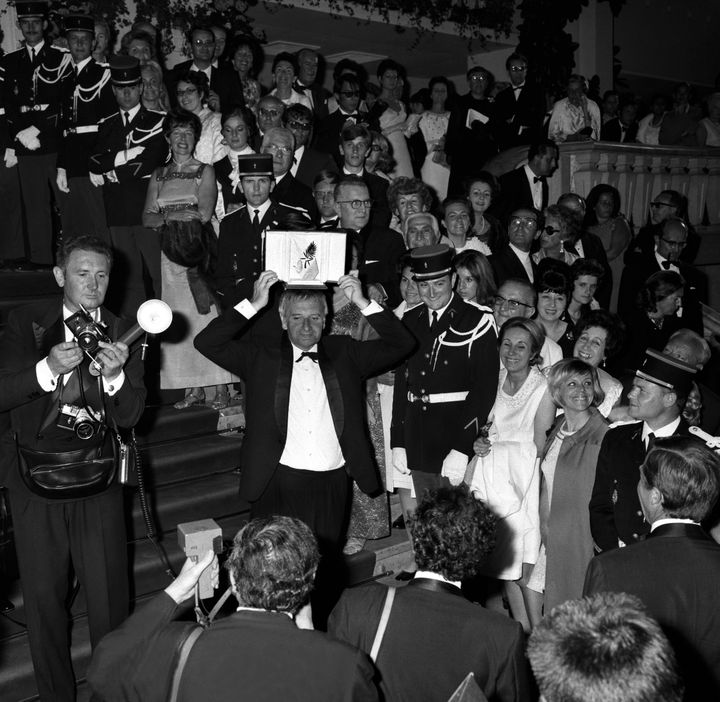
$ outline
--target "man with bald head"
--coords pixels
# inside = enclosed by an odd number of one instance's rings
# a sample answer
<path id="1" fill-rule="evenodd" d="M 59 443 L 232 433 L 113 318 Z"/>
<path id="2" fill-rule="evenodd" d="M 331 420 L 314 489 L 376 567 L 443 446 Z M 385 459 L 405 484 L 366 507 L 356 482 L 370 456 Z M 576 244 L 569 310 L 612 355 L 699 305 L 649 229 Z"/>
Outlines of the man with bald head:
<path id="1" fill-rule="evenodd" d="M 530 283 L 534 282 L 537 271 L 537 265 L 532 259 L 530 253 L 533 242 L 540 229 L 541 214 L 532 208 L 520 207 L 512 211 L 507 221 L 508 243 L 493 253 L 489 258 L 495 278 L 496 283 L 499 287 L 506 280 L 510 278 L 517 278 L 526 280 Z"/>
<path id="2" fill-rule="evenodd" d="M 626 263 L 621 280 L 618 305 L 618 312 L 624 320 L 628 320 L 632 313 L 637 295 L 647 279 L 653 274 L 661 270 L 670 270 L 680 274 L 685 282 L 682 311 L 680 316 L 683 326 L 702 334 L 703 330 L 702 314 L 700 303 L 707 302 L 707 281 L 703 273 L 693 266 L 680 260 L 681 254 L 687 244 L 689 233 L 687 224 L 679 218 L 673 217 L 665 220 L 655 234 L 655 245 L 653 251 L 635 252 L 626 257 Z"/>

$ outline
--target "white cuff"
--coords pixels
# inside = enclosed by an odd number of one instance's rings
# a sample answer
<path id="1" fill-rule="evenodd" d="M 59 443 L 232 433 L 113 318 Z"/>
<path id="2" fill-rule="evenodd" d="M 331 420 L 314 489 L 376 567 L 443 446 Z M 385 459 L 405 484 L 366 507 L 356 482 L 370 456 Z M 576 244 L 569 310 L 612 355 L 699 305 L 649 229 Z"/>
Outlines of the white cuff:
<path id="1" fill-rule="evenodd" d="M 102 382 L 105 393 L 109 396 L 113 396 L 120 390 L 124 383 L 126 377 L 122 369 L 120 373 L 114 380 L 108 381 L 103 375 Z"/>
<path id="2" fill-rule="evenodd" d="M 257 310 L 253 306 L 248 299 L 244 299 L 236 305 L 234 307 L 235 310 L 247 319 L 251 319 L 253 317 L 257 314 Z"/>
<path id="3" fill-rule="evenodd" d="M 381 305 L 372 299 L 369 304 L 366 308 L 362 309 L 361 312 L 364 316 L 368 316 L 374 314 L 384 311 Z"/>
<path id="4" fill-rule="evenodd" d="M 39 384 L 42 389 L 47 392 L 51 392 L 56 389 L 58 376 L 53 375 L 49 367 L 47 357 L 44 358 L 36 364 L 36 377 Z"/>

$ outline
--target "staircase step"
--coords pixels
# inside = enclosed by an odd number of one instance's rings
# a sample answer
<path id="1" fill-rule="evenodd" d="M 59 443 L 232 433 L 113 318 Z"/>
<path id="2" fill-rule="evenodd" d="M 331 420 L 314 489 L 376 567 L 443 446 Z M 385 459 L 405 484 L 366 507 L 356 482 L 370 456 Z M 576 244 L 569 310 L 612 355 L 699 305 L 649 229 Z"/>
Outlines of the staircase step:
<path id="1" fill-rule="evenodd" d="M 242 436 L 235 434 L 201 436 L 153 446 L 151 451 L 145 449 L 141 451 L 141 458 L 149 490 L 173 483 L 231 470 L 239 466 L 239 458 Z"/>

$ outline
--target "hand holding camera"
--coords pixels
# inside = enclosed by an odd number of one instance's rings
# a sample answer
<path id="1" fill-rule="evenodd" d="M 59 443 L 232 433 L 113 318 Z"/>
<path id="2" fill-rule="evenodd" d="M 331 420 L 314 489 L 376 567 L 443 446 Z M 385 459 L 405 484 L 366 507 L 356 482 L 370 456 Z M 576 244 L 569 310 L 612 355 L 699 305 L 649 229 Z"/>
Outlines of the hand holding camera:
<path id="1" fill-rule="evenodd" d="M 48 367 L 55 377 L 69 372 L 79 365 L 83 358 L 83 352 L 74 340 L 69 342 L 62 342 L 52 347 L 48 355 Z"/>
<path id="2" fill-rule="evenodd" d="M 127 345 L 121 342 L 114 342 L 98 341 L 99 350 L 95 353 L 94 360 L 92 364 L 107 381 L 111 381 L 118 377 L 129 357 L 129 350 Z"/>

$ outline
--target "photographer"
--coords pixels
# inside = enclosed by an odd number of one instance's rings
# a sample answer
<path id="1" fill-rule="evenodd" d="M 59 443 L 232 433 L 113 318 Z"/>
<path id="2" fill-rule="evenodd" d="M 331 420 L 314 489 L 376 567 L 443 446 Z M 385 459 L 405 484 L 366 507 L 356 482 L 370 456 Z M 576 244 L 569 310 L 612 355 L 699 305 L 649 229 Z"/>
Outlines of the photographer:
<path id="1" fill-rule="evenodd" d="M 121 487 L 115 481 L 117 455 L 112 429 L 134 427 L 146 404 L 142 361 L 125 344 L 113 342 L 130 326 L 102 308 L 112 264 L 112 251 L 102 239 L 82 235 L 67 242 L 59 248 L 54 276 L 63 293 L 62 300 L 43 301 L 12 311 L 0 345 L 0 411 L 10 411 L 11 428 L 0 442 L 0 480 L 9 490 L 30 647 L 40 698 L 60 702 L 75 700 L 75 685 L 68 642 L 68 586 L 73 572 L 84 590 L 92 645 L 126 618 L 129 609 L 127 547 Z M 77 345 L 76 335 L 86 340 L 95 362 Z M 63 321 L 74 317 L 75 334 Z M 84 308 L 90 316 L 76 316 Z"/>
<path id="2" fill-rule="evenodd" d="M 300 629 L 301 609 L 308 603 L 319 559 L 316 539 L 306 524 L 292 517 L 277 516 L 252 520 L 239 531 L 226 564 L 233 592 L 239 604 L 236 612 L 201 632 L 189 652 L 184 643 L 196 627 L 176 620 L 180 604 L 192 597 L 195 585 L 206 568 L 218 568 L 210 551 L 196 563 L 188 559 L 177 579 L 101 642 L 93 657 L 87 676 L 94 700 L 106 702 L 117 700 L 136 700 L 144 702 L 162 702 L 173 698 L 169 694 L 173 680 L 179 681 L 177 698 L 186 702 L 228 702 L 240 699 L 267 702 L 292 699 L 296 702 L 314 702 L 321 700 L 368 701 L 379 699 L 372 680 L 374 670 L 366 655 L 353 647 L 330 638 L 325 633 Z"/>

